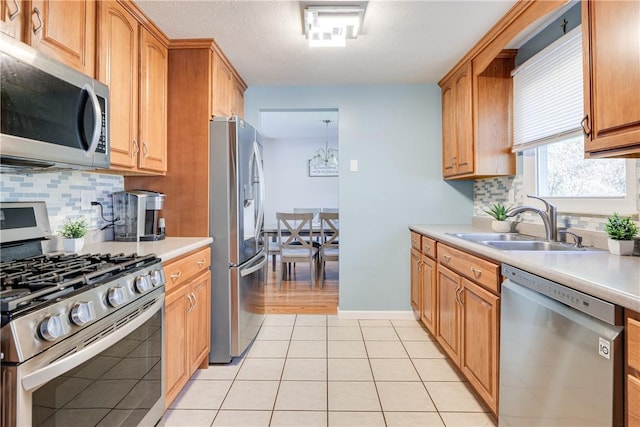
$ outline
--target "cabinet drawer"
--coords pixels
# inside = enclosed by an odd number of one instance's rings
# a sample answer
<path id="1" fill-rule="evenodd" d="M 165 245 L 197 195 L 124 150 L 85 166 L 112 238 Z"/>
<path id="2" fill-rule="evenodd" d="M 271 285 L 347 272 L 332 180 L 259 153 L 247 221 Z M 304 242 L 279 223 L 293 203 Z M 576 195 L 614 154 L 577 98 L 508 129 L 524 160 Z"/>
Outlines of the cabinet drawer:
<path id="1" fill-rule="evenodd" d="M 640 321 L 632 318 L 627 318 L 627 352 L 628 358 L 627 363 L 629 367 L 634 369 L 640 372 Z"/>
<path id="2" fill-rule="evenodd" d="M 207 270 L 210 266 L 210 248 L 208 247 L 201 250 L 194 252 L 174 261 L 172 261 L 163 266 L 167 282 L 165 288 L 165 292 L 168 293 L 173 289 L 187 282 L 190 278 L 199 273 Z"/>
<path id="3" fill-rule="evenodd" d="M 421 235 L 421 239 L 422 253 L 428 256 L 433 259 L 436 259 L 436 241 L 427 237 Z"/>
<path id="4" fill-rule="evenodd" d="M 421 235 L 417 233 L 412 231 L 411 234 L 411 247 L 419 251 L 421 250 Z"/>
<path id="5" fill-rule="evenodd" d="M 499 294 L 499 273 L 500 269 L 499 265 L 467 253 L 439 243 L 437 249 L 437 258 L 440 263 L 481 285 L 494 293 Z"/>

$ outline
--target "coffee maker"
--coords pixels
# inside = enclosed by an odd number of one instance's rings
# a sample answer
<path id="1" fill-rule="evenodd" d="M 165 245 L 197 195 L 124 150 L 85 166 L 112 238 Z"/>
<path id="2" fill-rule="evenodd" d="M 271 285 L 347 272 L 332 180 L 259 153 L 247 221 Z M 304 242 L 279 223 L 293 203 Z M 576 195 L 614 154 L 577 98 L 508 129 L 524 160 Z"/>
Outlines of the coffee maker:
<path id="1" fill-rule="evenodd" d="M 163 207 L 165 195 L 157 192 L 142 190 L 133 190 L 113 193 L 113 201 L 114 217 L 117 218 L 114 227 L 114 237 L 115 241 L 125 241 L 129 242 L 138 241 L 153 241 L 165 239 L 164 218 L 159 218 L 160 212 Z"/>

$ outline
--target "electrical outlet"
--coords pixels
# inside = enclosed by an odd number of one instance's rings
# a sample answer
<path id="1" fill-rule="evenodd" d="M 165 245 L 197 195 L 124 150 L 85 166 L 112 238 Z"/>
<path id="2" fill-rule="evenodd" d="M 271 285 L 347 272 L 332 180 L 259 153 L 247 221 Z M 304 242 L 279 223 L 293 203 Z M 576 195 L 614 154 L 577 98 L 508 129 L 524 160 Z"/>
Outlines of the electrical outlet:
<path id="1" fill-rule="evenodd" d="M 88 210 L 92 209 L 91 204 L 92 201 L 96 200 L 96 195 L 95 191 L 89 190 L 82 190 L 81 193 L 81 209 L 84 210 Z"/>

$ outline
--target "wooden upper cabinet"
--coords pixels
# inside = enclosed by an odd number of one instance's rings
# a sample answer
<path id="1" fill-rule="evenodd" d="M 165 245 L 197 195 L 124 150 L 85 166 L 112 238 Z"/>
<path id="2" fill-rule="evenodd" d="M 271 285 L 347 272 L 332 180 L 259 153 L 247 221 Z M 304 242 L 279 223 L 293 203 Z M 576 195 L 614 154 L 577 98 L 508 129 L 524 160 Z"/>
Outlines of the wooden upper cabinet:
<path id="1" fill-rule="evenodd" d="M 152 34 L 146 28 L 141 28 L 140 37 L 140 108 L 139 112 L 140 122 L 140 142 L 139 169 L 149 171 L 163 173 L 167 170 L 167 100 L 168 68 L 168 49 Z"/>
<path id="2" fill-rule="evenodd" d="M 100 1 L 98 12 L 98 79 L 110 87 L 110 137 L 111 165 L 131 169 L 137 167 L 137 158 L 139 149 L 138 138 L 138 115 L 139 25 L 136 19 L 119 3 L 115 1 Z"/>
<path id="3" fill-rule="evenodd" d="M 242 118 L 244 117 L 244 88 L 242 84 L 235 77 L 233 80 L 231 98 L 231 106 L 230 111 L 231 115 L 238 116 Z"/>
<path id="4" fill-rule="evenodd" d="M 20 40 L 21 38 L 21 34 L 24 12 L 23 8 L 24 6 L 21 0 L 0 0 L 0 32 Z"/>
<path id="5" fill-rule="evenodd" d="M 96 4 L 95 0 L 32 0 L 30 7 L 24 41 L 39 51 L 72 67 L 90 76 L 94 76 Z"/>
<path id="6" fill-rule="evenodd" d="M 515 156 L 510 152 L 511 136 L 509 123 L 512 94 L 511 71 L 514 65 L 515 51 L 504 51 L 484 69 L 477 69 L 475 61 L 470 61 L 465 64 L 448 79 L 440 83 L 442 91 L 443 176 L 447 179 L 469 179 L 483 177 L 511 175 L 515 174 Z"/>
<path id="7" fill-rule="evenodd" d="M 212 115 L 217 116 L 231 116 L 231 96 L 233 88 L 232 73 L 218 53 L 214 52 L 212 59 L 212 84 L 213 92 L 211 98 L 211 107 Z"/>
<path id="8" fill-rule="evenodd" d="M 585 118 L 584 125 L 587 136 L 585 140 L 585 153 L 591 157 L 640 157 L 640 1 L 582 1 L 582 10 Z"/>

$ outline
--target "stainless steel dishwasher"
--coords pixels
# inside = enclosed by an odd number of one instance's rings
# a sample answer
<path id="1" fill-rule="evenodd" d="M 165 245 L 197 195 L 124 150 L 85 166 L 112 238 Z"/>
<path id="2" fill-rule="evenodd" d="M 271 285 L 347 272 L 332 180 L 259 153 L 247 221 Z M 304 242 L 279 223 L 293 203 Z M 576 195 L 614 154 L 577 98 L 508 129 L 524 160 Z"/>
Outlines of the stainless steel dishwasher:
<path id="1" fill-rule="evenodd" d="M 623 426 L 623 332 L 621 308 L 599 299 L 503 263 L 501 272 L 505 278 L 501 293 L 499 413 L 499 426 L 560 426 L 564 427 L 575 426 L 586 427 Z"/>

